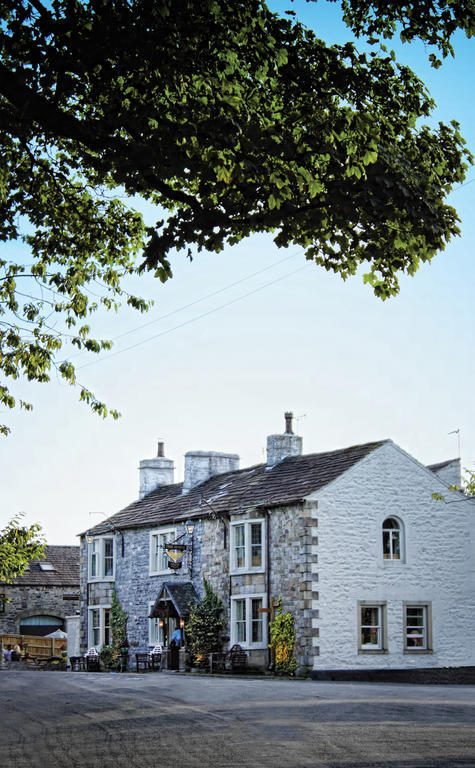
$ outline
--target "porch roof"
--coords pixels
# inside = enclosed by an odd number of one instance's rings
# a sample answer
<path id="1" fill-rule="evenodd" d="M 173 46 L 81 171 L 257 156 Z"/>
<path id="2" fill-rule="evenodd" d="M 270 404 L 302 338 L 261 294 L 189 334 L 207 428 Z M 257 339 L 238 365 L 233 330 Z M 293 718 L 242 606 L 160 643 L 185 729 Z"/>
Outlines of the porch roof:
<path id="1" fill-rule="evenodd" d="M 199 596 L 191 582 L 165 582 L 162 586 L 156 599 L 149 618 L 156 618 L 160 616 L 160 608 L 165 606 L 166 602 L 171 603 L 178 617 L 183 618 L 188 616 L 190 612 L 190 605 L 199 602 Z"/>

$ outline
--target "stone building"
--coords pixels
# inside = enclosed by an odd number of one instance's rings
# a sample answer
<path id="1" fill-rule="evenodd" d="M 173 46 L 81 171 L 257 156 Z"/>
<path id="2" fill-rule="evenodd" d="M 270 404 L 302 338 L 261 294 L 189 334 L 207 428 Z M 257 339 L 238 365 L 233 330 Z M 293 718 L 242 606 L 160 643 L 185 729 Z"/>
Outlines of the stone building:
<path id="1" fill-rule="evenodd" d="M 162 443 L 155 458 L 140 463 L 140 499 L 84 534 L 81 539 L 82 649 L 110 642 L 110 608 L 113 588 L 128 616 L 128 634 L 132 651 L 146 652 L 158 642 L 167 644 L 174 630 L 186 621 L 190 603 L 203 593 L 204 577 L 222 600 L 225 626 L 224 649 L 238 642 L 248 653 L 251 663 L 265 667 L 269 664 L 268 620 L 278 600 L 294 615 L 296 634 L 295 656 L 301 669 L 316 675 L 326 670 L 416 669 L 475 665 L 475 628 L 473 502 L 447 487 L 460 481 L 459 459 L 425 467 L 388 439 L 317 454 L 302 455 L 302 439 L 292 432 L 292 415 L 287 413 L 285 433 L 267 437 L 267 463 L 239 470 L 237 455 L 193 450 L 185 455 L 184 483 L 174 483 L 172 460 L 165 458 Z M 186 547 L 181 569 L 170 570 L 164 545 L 173 540 Z M 445 497 L 445 501 L 434 501 L 434 492 Z"/>
<path id="2" fill-rule="evenodd" d="M 81 549 L 77 546 L 45 546 L 44 559 L 32 561 L 23 575 L 18 577 L 9 585 L 0 585 L 0 634 L 19 634 L 43 636 L 59 628 L 64 629 L 65 617 L 79 611 L 80 602 L 79 556 Z"/>

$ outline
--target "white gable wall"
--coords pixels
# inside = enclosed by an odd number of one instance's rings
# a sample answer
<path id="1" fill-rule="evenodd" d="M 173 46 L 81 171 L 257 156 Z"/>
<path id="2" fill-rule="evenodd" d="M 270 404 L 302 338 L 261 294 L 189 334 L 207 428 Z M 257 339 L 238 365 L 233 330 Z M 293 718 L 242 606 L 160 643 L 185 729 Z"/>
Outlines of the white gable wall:
<path id="1" fill-rule="evenodd" d="M 319 593 L 319 618 L 312 621 L 319 634 L 319 655 L 315 660 L 314 669 L 393 668 L 475 665 L 475 539 L 474 535 L 475 503 L 464 501 L 448 504 L 431 499 L 432 492 L 446 493 L 448 499 L 460 499 L 460 494 L 450 493 L 437 477 L 389 441 L 323 490 L 311 495 L 318 500 L 318 577 L 312 588 Z M 358 653 L 358 601 L 387 601 L 387 653 Z M 432 605 L 432 653 L 404 653 L 403 601 L 413 601 Z M 405 561 L 384 560 L 382 554 L 382 523 L 390 515 L 398 517 L 404 523 Z"/>

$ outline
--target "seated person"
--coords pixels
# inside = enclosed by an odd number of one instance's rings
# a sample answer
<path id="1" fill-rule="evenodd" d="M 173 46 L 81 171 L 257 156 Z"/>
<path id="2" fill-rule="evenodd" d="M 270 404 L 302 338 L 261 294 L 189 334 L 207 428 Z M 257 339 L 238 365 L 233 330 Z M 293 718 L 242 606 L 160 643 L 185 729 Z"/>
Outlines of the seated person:
<path id="1" fill-rule="evenodd" d="M 11 662 L 12 658 L 12 648 L 11 644 L 8 644 L 6 649 L 3 650 L 3 653 L 5 661 L 10 662 Z"/>
<path id="2" fill-rule="evenodd" d="M 14 661 L 20 661 L 21 659 L 21 649 L 18 643 L 16 644 L 15 644 L 11 653 L 11 660 Z"/>

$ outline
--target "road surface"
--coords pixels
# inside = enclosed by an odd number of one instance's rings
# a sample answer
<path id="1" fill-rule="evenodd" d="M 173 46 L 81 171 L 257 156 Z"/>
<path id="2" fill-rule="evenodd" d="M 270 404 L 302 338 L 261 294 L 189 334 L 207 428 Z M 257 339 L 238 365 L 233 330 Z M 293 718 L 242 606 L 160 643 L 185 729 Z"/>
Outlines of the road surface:
<path id="1" fill-rule="evenodd" d="M 221 768 L 298 768 L 302 766 L 348 768 L 475 768 L 475 686 L 423 686 L 229 678 L 159 673 L 111 674 L 2 670 L 0 674 L 0 767 L 8 768 L 87 768 L 212 767 Z"/>

